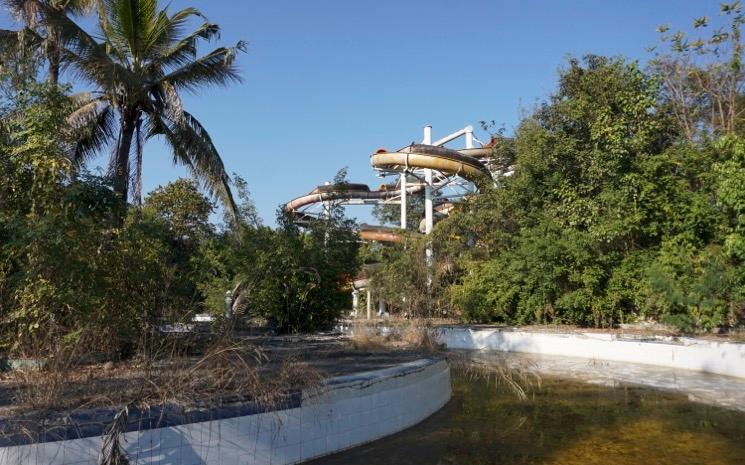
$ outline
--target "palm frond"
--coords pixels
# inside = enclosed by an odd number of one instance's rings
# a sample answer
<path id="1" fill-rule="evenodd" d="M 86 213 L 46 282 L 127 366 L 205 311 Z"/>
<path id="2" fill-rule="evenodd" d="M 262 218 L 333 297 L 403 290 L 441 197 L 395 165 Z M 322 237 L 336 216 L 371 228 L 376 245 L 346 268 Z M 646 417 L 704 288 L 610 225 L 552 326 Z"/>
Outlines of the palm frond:
<path id="1" fill-rule="evenodd" d="M 145 39 L 148 35 L 158 15 L 158 9 L 157 0 L 102 0 L 103 9 L 108 27 L 107 38 L 117 45 L 120 56 L 126 56 L 130 64 L 135 68 L 140 67 L 146 57 Z"/>
<path id="2" fill-rule="evenodd" d="M 200 40 L 209 41 L 220 37 L 220 29 L 218 25 L 211 23 L 203 23 L 194 31 L 185 37 L 175 42 L 173 40 L 167 41 L 171 37 L 161 37 L 162 45 L 159 56 L 155 57 L 153 64 L 156 67 L 170 71 L 187 64 L 196 58 L 197 54 L 197 47 Z M 169 31 L 168 36 L 175 36 L 175 33 Z"/>
<path id="3" fill-rule="evenodd" d="M 69 51 L 69 56 L 73 59 L 72 64 L 76 69 L 76 74 L 83 79 L 92 81 L 104 87 L 113 82 L 124 84 L 133 84 L 134 79 L 130 70 L 113 60 L 107 52 L 107 45 L 99 43 L 89 34 L 62 12 L 56 10 L 40 0 L 25 0 L 35 3 L 44 24 L 54 29 L 58 35 L 61 46 Z"/>
<path id="4" fill-rule="evenodd" d="M 19 30 L 12 30 L 0 29 L 0 53 L 14 53 L 23 48 L 27 49 L 40 47 L 45 39 L 32 29 L 26 27 Z"/>
<path id="5" fill-rule="evenodd" d="M 2 2 L 10 12 L 15 19 L 23 22 L 27 27 L 32 28 L 36 27 L 38 16 L 38 2 L 31 0 L 3 0 Z"/>
<path id="6" fill-rule="evenodd" d="M 188 63 L 163 77 L 162 81 L 170 82 L 176 89 L 183 89 L 194 93 L 198 88 L 208 85 L 218 85 L 223 86 L 235 82 L 242 82 L 235 62 L 238 51 L 245 51 L 247 44 L 242 41 L 232 47 L 222 47 L 215 50 L 203 57 Z"/>
<path id="7" fill-rule="evenodd" d="M 78 166 L 97 154 L 113 142 L 117 133 L 117 120 L 115 111 L 103 97 L 93 97 L 89 94 L 72 96 L 74 110 L 66 117 L 72 133 L 70 137 L 72 142 L 68 151 L 68 157 Z"/>
<path id="8" fill-rule="evenodd" d="M 63 3 L 64 9 L 68 14 L 76 16 L 80 16 L 88 14 L 95 9 L 95 7 L 98 2 L 97 0 L 67 0 Z"/>
<path id="9" fill-rule="evenodd" d="M 161 135 L 172 149 L 175 161 L 186 166 L 190 171 L 192 175 L 209 194 L 219 199 L 232 215 L 236 218 L 238 209 L 229 186 L 230 180 L 221 158 L 208 133 L 198 120 L 184 110 L 182 119 L 173 121 L 169 118 L 168 112 L 162 109 L 157 114 L 150 114 L 151 124 L 149 137 Z"/>
<path id="10" fill-rule="evenodd" d="M 145 40 L 145 48 L 147 51 L 147 58 L 150 63 L 159 63 L 174 44 L 180 41 L 185 29 L 191 18 L 195 17 L 204 18 L 204 15 L 198 10 L 194 8 L 187 8 L 177 12 L 173 15 L 169 16 L 166 10 L 160 11 L 149 30 Z"/>

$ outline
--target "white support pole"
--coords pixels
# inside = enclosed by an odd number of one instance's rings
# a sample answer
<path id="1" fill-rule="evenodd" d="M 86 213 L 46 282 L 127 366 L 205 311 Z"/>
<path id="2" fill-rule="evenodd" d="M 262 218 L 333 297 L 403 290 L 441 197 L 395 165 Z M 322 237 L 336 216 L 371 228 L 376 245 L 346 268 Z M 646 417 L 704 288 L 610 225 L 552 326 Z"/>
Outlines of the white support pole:
<path id="1" fill-rule="evenodd" d="M 386 304 L 384 299 L 381 295 L 379 298 L 378 305 L 378 311 L 377 315 L 380 317 L 383 317 L 386 311 Z"/>
<path id="2" fill-rule="evenodd" d="M 404 172 L 400 174 L 400 193 L 401 223 L 400 228 L 405 230 L 407 227 L 407 186 L 406 173 Z"/>
<path id="3" fill-rule="evenodd" d="M 473 127 L 469 125 L 465 129 L 465 141 L 466 149 L 470 149 L 473 148 L 473 142 L 474 138 L 473 133 Z"/>
<path id="4" fill-rule="evenodd" d="M 370 320 L 371 318 L 371 293 L 369 289 L 368 288 L 366 297 L 367 297 L 366 301 L 367 319 Z"/>
<path id="5" fill-rule="evenodd" d="M 429 235 L 432 231 L 433 227 L 433 194 L 432 189 L 433 177 L 431 169 L 424 169 L 425 179 L 425 234 Z M 432 281 L 433 250 L 431 241 L 426 246 L 425 262 L 427 267 L 427 283 L 428 289 L 431 289 Z M 430 124 L 424 127 L 424 133 L 423 144 L 428 145 L 432 145 L 432 128 Z"/>
<path id="6" fill-rule="evenodd" d="M 425 169 L 425 234 L 429 235 L 432 231 L 433 227 L 433 190 L 432 188 L 433 180 L 432 169 Z"/>
<path id="7" fill-rule="evenodd" d="M 466 134 L 468 127 L 466 127 L 448 135 L 431 143 L 431 145 L 437 146 L 441 146 L 458 138 Z"/>
<path id="8" fill-rule="evenodd" d="M 352 303 L 353 315 L 355 318 L 358 316 L 359 298 L 359 291 L 355 289 L 355 290 L 352 291 Z"/>
<path id="9" fill-rule="evenodd" d="M 432 169 L 424 169 L 425 179 L 425 233 L 430 235 L 433 225 L 433 212 L 432 173 Z M 422 144 L 431 145 L 432 141 L 432 129 L 431 125 L 424 126 L 424 135 Z"/>
<path id="10" fill-rule="evenodd" d="M 330 220 L 331 216 L 331 202 L 329 201 L 325 201 L 323 202 L 324 216 L 326 220 Z M 328 180 L 324 184 L 324 185 L 328 186 L 331 184 Z"/>

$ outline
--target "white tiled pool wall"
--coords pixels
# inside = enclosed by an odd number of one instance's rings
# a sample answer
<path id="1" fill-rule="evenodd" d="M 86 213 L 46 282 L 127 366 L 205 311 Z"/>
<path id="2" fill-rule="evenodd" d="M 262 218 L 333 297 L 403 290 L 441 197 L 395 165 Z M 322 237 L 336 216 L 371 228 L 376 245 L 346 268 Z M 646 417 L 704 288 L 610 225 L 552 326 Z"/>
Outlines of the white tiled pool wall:
<path id="1" fill-rule="evenodd" d="M 567 333 L 561 334 L 517 331 L 486 328 L 449 327 L 439 329 L 440 341 L 451 349 L 484 349 L 576 357 L 663 366 L 745 378 L 745 344 L 722 342 L 688 338 L 682 338 L 677 341 L 650 341 L 627 339 L 610 334 L 594 333 Z"/>
<path id="2" fill-rule="evenodd" d="M 126 433 L 126 450 L 133 465 L 280 465 L 296 463 L 365 443 L 398 432 L 423 420 L 444 406 L 451 397 L 450 373 L 447 363 L 441 360 L 421 360 L 390 369 L 380 370 L 361 376 L 342 377 L 318 392 L 306 392 L 300 408 L 136 432 Z M 0 465 L 97 465 L 101 446 L 101 437 L 88 438 L 0 448 Z"/>

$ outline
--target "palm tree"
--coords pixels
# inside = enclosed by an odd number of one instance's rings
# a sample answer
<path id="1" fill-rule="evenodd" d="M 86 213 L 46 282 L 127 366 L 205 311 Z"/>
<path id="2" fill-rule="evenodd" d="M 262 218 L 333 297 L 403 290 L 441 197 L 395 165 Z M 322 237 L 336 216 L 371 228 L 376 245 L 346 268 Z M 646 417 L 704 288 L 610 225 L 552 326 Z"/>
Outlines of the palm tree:
<path id="1" fill-rule="evenodd" d="M 113 147 L 109 167 L 114 189 L 125 209 L 132 189 L 135 202 L 141 203 L 141 173 L 143 146 L 150 138 L 161 136 L 171 148 L 174 162 L 185 165 L 210 194 L 219 198 L 231 213 L 237 210 L 229 186 L 229 179 L 219 154 L 208 133 L 199 121 L 183 108 L 180 91 L 195 92 L 205 86 L 241 82 L 235 63 L 236 52 L 246 50 L 243 41 L 232 47 L 220 47 L 203 56 L 197 56 L 198 43 L 219 37 L 219 27 L 207 21 L 197 9 L 187 8 L 170 15 L 166 9 L 159 9 L 157 0 L 98 0 L 99 26 L 103 41 L 99 42 L 70 19 L 40 0 L 26 0 L 34 3 L 46 25 L 58 31 L 66 52 L 71 57 L 71 65 L 80 77 L 97 87 L 95 91 L 74 96 L 77 108 L 69 117 L 70 122 L 83 133 L 71 156 L 79 164 L 105 147 Z M 190 33 L 184 35 L 183 30 L 193 18 L 200 18 L 206 21 Z"/>
<path id="2" fill-rule="evenodd" d="M 0 45 L 6 53 L 19 53 L 23 50 L 33 50 L 37 49 L 42 52 L 48 68 L 47 81 L 53 84 L 57 84 L 65 58 L 58 31 L 51 27 L 45 27 L 40 24 L 40 16 L 36 1 L 22 0 L 2 0 L 2 4 L 10 11 L 12 15 L 24 23 L 25 27 L 18 31 L 0 29 Z M 89 13 L 97 0 L 47 0 L 42 2 L 50 9 L 61 15 L 81 15 Z"/>

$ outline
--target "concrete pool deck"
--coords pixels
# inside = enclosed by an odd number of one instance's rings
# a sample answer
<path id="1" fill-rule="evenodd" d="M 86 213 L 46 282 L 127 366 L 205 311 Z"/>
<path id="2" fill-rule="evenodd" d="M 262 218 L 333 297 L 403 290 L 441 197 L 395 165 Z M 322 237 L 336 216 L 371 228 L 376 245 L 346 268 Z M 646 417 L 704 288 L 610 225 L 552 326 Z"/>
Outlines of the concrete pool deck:
<path id="1" fill-rule="evenodd" d="M 437 328 L 439 340 L 449 349 L 490 350 L 506 352 L 518 352 L 547 355 L 554 355 L 650 365 L 724 375 L 745 378 L 745 343 L 723 342 L 691 338 L 625 336 L 614 334 L 593 332 L 581 333 L 542 332 L 522 331 L 518 328 L 504 328 L 445 326 Z"/>
<path id="2" fill-rule="evenodd" d="M 126 452 L 132 464 L 184 465 L 295 464 L 363 444 L 401 431 L 425 419 L 446 404 L 451 397 L 450 372 L 447 361 L 437 357 L 423 358 L 415 352 L 403 352 L 395 357 L 384 350 L 379 352 L 359 353 L 334 352 L 334 356 L 317 359 L 326 372 L 339 369 L 318 389 L 294 393 L 285 404 L 268 409 L 250 405 L 221 406 L 201 416 L 186 418 L 163 410 L 159 419 L 149 418 L 124 434 Z M 440 341 L 449 349 L 469 351 L 470 357 L 485 363 L 515 363 L 543 375 L 565 377 L 600 384 L 635 384 L 685 393 L 690 399 L 745 411 L 745 344 L 696 339 L 573 332 L 567 333 L 528 331 L 512 328 L 440 326 L 434 328 Z M 76 424 L 60 433 L 27 438 L 0 435 L 0 465 L 98 465 L 104 422 L 97 426 Z M 316 342 L 317 348 L 311 351 L 308 342 L 292 338 L 270 341 L 274 352 L 326 353 L 339 337 L 330 336 Z M 364 329 L 391 332 L 394 328 L 383 325 Z M 13 417 L 4 422 L 12 424 Z"/>
<path id="3" fill-rule="evenodd" d="M 559 376 L 605 385 L 638 385 L 686 394 L 690 400 L 745 411 L 745 344 L 688 338 L 632 336 L 592 332 L 586 333 L 570 332 L 564 333 L 524 331 L 517 328 L 495 328 L 447 326 L 437 328 L 439 340 L 450 350 L 465 350 L 472 352 L 470 356 L 487 364 L 499 357 L 498 363 L 516 364 L 543 375 Z"/>
<path id="4" fill-rule="evenodd" d="M 297 463 L 366 443 L 403 430 L 423 420 L 438 410 L 449 401 L 451 395 L 450 370 L 445 359 L 425 358 L 382 369 L 330 378 L 321 387 L 292 398 L 292 404 L 275 411 L 246 410 L 240 406 L 219 409 L 220 419 L 138 429 L 125 433 L 125 450 L 132 465 L 235 465 L 247 463 L 262 465 L 283 465 Z M 80 437 L 44 442 L 21 443 L 16 445 L 6 443 L 0 450 L 0 465 L 98 465 L 102 444 L 101 427 L 95 430 L 86 430 Z"/>

